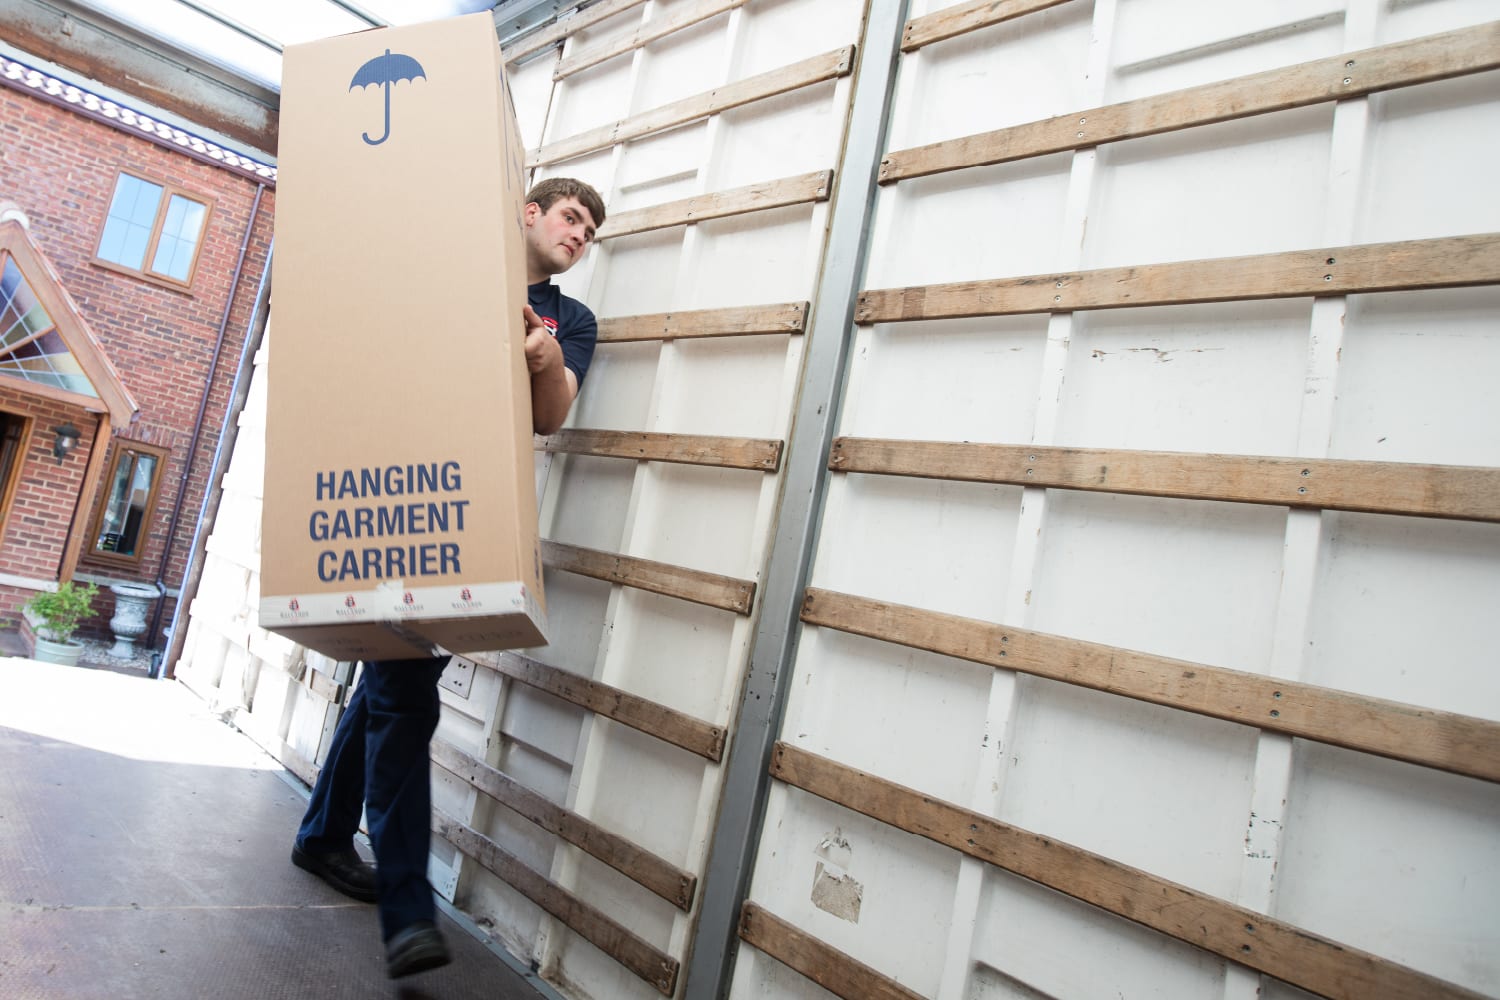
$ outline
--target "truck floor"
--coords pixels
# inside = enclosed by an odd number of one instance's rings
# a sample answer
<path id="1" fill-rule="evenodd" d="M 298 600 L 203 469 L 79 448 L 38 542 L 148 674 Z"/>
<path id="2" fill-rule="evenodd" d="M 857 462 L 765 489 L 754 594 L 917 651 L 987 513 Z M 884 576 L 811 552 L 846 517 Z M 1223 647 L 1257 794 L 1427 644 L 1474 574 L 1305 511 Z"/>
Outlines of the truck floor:
<path id="1" fill-rule="evenodd" d="M 0 995 L 10 1000 L 133 1000 L 137 998 L 416 998 L 530 1000 L 556 995 L 479 937 L 465 917 L 445 908 L 439 918 L 454 958 L 449 966 L 394 982 L 387 980 L 374 907 L 347 899 L 289 862 L 290 842 L 306 802 L 305 788 L 242 734 L 221 723 L 200 699 L 175 682 L 151 680 L 129 672 L 55 666 L 18 658 L 0 658 Z"/>

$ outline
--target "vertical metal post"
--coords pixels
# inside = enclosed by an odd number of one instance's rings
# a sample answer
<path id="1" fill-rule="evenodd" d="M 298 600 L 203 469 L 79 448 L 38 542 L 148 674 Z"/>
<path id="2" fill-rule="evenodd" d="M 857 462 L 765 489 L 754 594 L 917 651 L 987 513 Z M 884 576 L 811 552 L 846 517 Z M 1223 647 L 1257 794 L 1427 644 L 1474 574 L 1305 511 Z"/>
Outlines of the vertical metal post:
<path id="1" fill-rule="evenodd" d="M 846 139 L 833 205 L 826 253 L 816 295 L 786 459 L 785 477 L 747 676 L 727 758 L 719 808 L 708 853 L 698 927 L 688 964 L 683 996 L 695 1000 L 728 996 L 736 953 L 739 912 L 748 891 L 768 796 L 770 755 L 781 724 L 800 631 L 800 609 L 817 543 L 827 479 L 827 462 L 839 414 L 857 300 L 866 266 L 880 160 L 883 155 L 908 0 L 870 0 L 858 57 Z"/>

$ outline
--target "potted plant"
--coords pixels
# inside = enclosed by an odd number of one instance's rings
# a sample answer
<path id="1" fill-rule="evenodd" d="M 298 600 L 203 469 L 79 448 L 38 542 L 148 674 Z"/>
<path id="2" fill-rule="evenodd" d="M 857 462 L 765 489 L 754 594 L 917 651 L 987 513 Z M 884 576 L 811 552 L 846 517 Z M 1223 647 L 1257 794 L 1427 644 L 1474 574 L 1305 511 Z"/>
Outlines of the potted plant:
<path id="1" fill-rule="evenodd" d="M 76 666 L 84 645 L 72 638 L 81 621 L 93 613 L 92 601 L 99 591 L 93 583 L 80 584 L 67 580 L 59 584 L 55 591 L 43 591 L 33 595 L 25 608 L 33 620 L 36 635 L 34 657 L 41 661 Z"/>

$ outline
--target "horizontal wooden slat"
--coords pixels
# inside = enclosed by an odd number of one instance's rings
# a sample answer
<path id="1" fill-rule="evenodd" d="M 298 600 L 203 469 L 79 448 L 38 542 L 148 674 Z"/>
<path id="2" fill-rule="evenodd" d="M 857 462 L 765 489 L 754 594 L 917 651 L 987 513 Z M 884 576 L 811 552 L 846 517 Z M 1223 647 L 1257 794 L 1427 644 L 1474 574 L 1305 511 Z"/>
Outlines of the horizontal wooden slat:
<path id="1" fill-rule="evenodd" d="M 837 471 L 1118 493 L 1493 522 L 1500 521 L 1500 468 L 1323 459 L 1313 459 L 854 438 L 835 439 L 828 467 Z"/>
<path id="2" fill-rule="evenodd" d="M 686 311 L 607 318 L 598 320 L 598 343 L 631 342 L 695 338 L 779 334 L 799 334 L 805 331 L 809 303 L 805 302 Z"/>
<path id="3" fill-rule="evenodd" d="M 565 17 L 551 25 L 525 37 L 513 44 L 502 48 L 502 58 L 507 62 L 513 62 L 563 40 L 571 35 L 588 28 L 612 16 L 643 4 L 647 0 L 602 0 L 584 9 Z M 502 18 L 496 25 L 503 34 L 506 25 Z"/>
<path id="4" fill-rule="evenodd" d="M 560 61 L 554 71 L 553 80 L 559 81 L 582 70 L 599 64 L 615 57 L 642 47 L 654 41 L 743 5 L 748 0 L 699 0 L 699 2 L 678 10 L 669 16 L 652 19 L 632 33 L 571 53 Z"/>
<path id="5" fill-rule="evenodd" d="M 607 915 L 531 869 L 493 841 L 435 808 L 431 823 L 431 830 L 502 880 L 665 996 L 673 996 L 680 967 L 678 960 L 659 950 Z"/>
<path id="6" fill-rule="evenodd" d="M 696 888 L 696 876 L 673 865 L 624 838 L 550 801 L 458 747 L 442 740 L 431 743 L 431 759 L 472 786 L 544 830 L 569 842 L 684 911 L 690 908 Z"/>
<path id="7" fill-rule="evenodd" d="M 552 143 L 528 154 L 526 166 L 530 168 L 561 161 L 710 116 L 720 112 L 848 74 L 853 66 L 853 46 L 837 50 L 730 84 Z"/>
<path id="8" fill-rule="evenodd" d="M 742 908 L 737 934 L 745 941 L 844 1000 L 923 1000 L 920 995 L 776 916 L 754 902 L 746 901 Z"/>
<path id="9" fill-rule="evenodd" d="M 1160 656 L 809 587 L 800 617 L 807 623 L 1148 702 L 1245 725 L 1491 781 L 1500 781 L 1500 723 L 1261 675 Z"/>
<path id="10" fill-rule="evenodd" d="M 539 450 L 649 461 L 774 472 L 779 468 L 783 445 L 779 440 L 662 433 L 575 429 L 567 429 L 539 441 Z"/>
<path id="11" fill-rule="evenodd" d="M 858 297 L 856 322 L 861 324 L 998 315 L 1012 315 L 1228 301 L 1339 295 L 1500 283 L 1500 233 L 1336 247 L 1229 258 L 1124 266 L 1088 271 L 864 291 Z"/>
<path id="12" fill-rule="evenodd" d="M 1035 122 L 888 153 L 882 160 L 878 178 L 881 184 L 952 170 L 994 164 L 1290 109 L 1500 68 L 1500 21 L 1470 27 L 1112 105 L 1083 110 Z"/>
<path id="13" fill-rule="evenodd" d="M 781 179 L 756 183 L 739 188 L 702 195 L 611 216 L 595 235 L 600 240 L 793 205 L 823 201 L 830 197 L 833 171 L 825 170 Z"/>
<path id="14" fill-rule="evenodd" d="M 780 742 L 773 751 L 771 774 L 784 782 L 905 831 L 923 837 L 1264 974 L 1334 1000 L 1435 1000 L 1441 998 L 1480 1000 L 1477 993 L 1124 864 L 940 800 Z"/>
<path id="15" fill-rule="evenodd" d="M 910 52 L 933 43 L 1059 5 L 1069 0 L 971 0 L 965 3 L 909 20 L 904 28 L 901 47 L 904 52 Z"/>
<path id="16" fill-rule="evenodd" d="M 746 615 L 750 613 L 755 591 L 754 582 L 625 555 L 543 540 L 542 545 L 544 563 L 549 567 Z"/>
<path id="17" fill-rule="evenodd" d="M 512 652 L 471 653 L 475 660 L 516 680 L 714 762 L 720 761 L 724 750 L 725 730 L 673 709 L 625 691 L 528 658 Z"/>

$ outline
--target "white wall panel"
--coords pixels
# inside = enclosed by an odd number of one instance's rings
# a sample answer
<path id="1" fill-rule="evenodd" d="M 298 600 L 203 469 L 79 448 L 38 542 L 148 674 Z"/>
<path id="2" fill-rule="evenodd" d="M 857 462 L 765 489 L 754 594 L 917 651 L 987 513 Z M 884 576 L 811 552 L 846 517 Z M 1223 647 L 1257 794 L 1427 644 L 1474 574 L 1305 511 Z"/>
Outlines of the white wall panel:
<path id="1" fill-rule="evenodd" d="M 1018 487 L 853 475 L 838 483 L 835 513 L 824 522 L 813 585 L 824 588 L 991 621 L 1005 605 L 1019 515 L 1021 491 Z"/>
<path id="2" fill-rule="evenodd" d="M 968 995 L 977 997 L 1080 998 L 1120 996 L 1158 1000 L 1216 995 L 1224 962 L 1161 935 L 1005 873 L 993 871 L 986 876 L 985 901 L 974 935 L 975 981 L 1004 981 L 1013 992 L 976 991 Z"/>
<path id="3" fill-rule="evenodd" d="M 1093 267 L 1267 253 L 1322 245 L 1323 182 L 1327 175 L 1332 110 L 1325 105 L 1117 143 L 1102 148 L 1083 264 Z"/>
<path id="4" fill-rule="evenodd" d="M 725 725 L 731 708 L 723 703 L 721 669 L 734 653 L 732 632 L 724 627 L 728 612 L 640 592 L 621 596 L 630 606 L 630 617 L 616 626 L 610 638 L 611 648 L 618 651 L 619 663 L 614 676 L 615 683 L 643 697 L 704 720 Z"/>
<path id="5" fill-rule="evenodd" d="M 1023 677 L 1019 685 L 1019 707 L 1006 762 L 1010 769 L 999 806 L 999 817 L 1022 828 L 1069 843 L 1222 898 L 1233 896 L 1238 875 L 1238 851 L 1225 849 L 1242 841 L 1254 748 L 1253 729 L 1044 680 Z"/>
<path id="6" fill-rule="evenodd" d="M 1343 349 L 1329 453 L 1340 458 L 1467 465 L 1500 466 L 1500 422 L 1493 418 L 1493 392 L 1500 375 L 1500 337 L 1495 336 L 1495 317 L 1500 314 L 1500 292 L 1491 287 L 1350 297 L 1346 320 L 1347 340 Z"/>
<path id="7" fill-rule="evenodd" d="M 1344 52 L 1344 5 L 1336 0 L 1277 0 L 1247 4 L 1211 5 L 1182 0 L 1121 0 L 1114 36 L 1113 69 L 1106 100 L 1115 103 L 1276 69 Z"/>
<path id="8" fill-rule="evenodd" d="M 1299 745 L 1277 899 L 1278 913 L 1305 927 L 1491 996 L 1500 992 L 1500 954 L 1493 946 L 1500 928 L 1495 902 L 1500 893 L 1500 790 L 1495 785 L 1331 748 Z"/>
<path id="9" fill-rule="evenodd" d="M 1044 631 L 1184 659 L 1261 672 L 1267 660 L 1280 580 L 1285 513 L 1281 508 L 1210 502 L 1060 491 L 1051 497 L 1033 594 L 1036 626 Z"/>
<path id="10" fill-rule="evenodd" d="M 1500 603 L 1500 525 L 1327 512 L 1305 659 L 1308 680 L 1335 688 L 1500 721 L 1500 656 L 1494 640 L 1493 616 Z"/>
<path id="11" fill-rule="evenodd" d="M 821 755 L 848 762 L 892 780 L 951 800 L 965 798 L 976 776 L 975 749 L 985 743 L 985 703 L 994 669 L 824 629 L 815 633 L 817 660 L 799 672 L 788 708 L 785 738 Z M 931 760 L 951 762 L 941 772 L 933 773 Z"/>
<path id="12" fill-rule="evenodd" d="M 1359 243 L 1500 231 L 1500 199 L 1483 195 L 1493 184 L 1495 163 L 1500 159 L 1500 104 L 1494 97 L 1500 90 L 1500 73 L 1492 72 L 1471 77 L 1435 83 L 1371 97 L 1371 167 L 1362 191 L 1357 231 Z"/>
<path id="13" fill-rule="evenodd" d="M 776 914 L 924 996 L 934 995 L 937 976 L 931 957 L 947 936 L 952 884 L 958 870 L 956 853 L 793 789 L 786 797 L 783 809 L 773 801 L 766 828 L 777 856 L 776 878 L 758 878 L 752 897 Z M 850 920 L 848 906 L 834 907 L 817 887 L 827 879 L 848 879 L 859 886 L 858 920 Z"/>
<path id="14" fill-rule="evenodd" d="M 877 222 L 906 252 L 898 253 L 892 245 L 878 241 L 874 244 L 866 287 L 878 288 L 1052 272 L 1061 268 L 1070 251 L 1062 231 L 1070 166 L 1066 154 L 920 178 L 880 192 Z M 920 253 L 909 252 L 915 245 L 924 248 Z"/>
<path id="15" fill-rule="evenodd" d="M 1311 300 L 1295 300 L 1094 311 L 1075 317 L 1057 424 L 1057 444 L 1077 447 L 1277 455 L 1296 451 Z"/>
<path id="16" fill-rule="evenodd" d="M 697 226 L 699 238 L 691 258 L 683 263 L 686 281 L 678 293 L 696 308 L 766 304 L 809 299 L 818 269 L 814 236 L 821 232 L 822 206 L 791 206 L 742 216 L 708 221 Z M 754 281 L 746 281 L 747 268 L 754 268 Z M 769 172 L 764 179 L 774 179 L 783 175 Z M 735 350 L 735 345 L 726 343 L 722 349 Z"/>
<path id="17" fill-rule="evenodd" d="M 742 78 L 762 73 L 856 43 L 864 5 L 860 0 L 751 0 L 743 9 L 736 58 L 736 75 Z"/>
<path id="18" fill-rule="evenodd" d="M 1093 106 L 1087 94 L 1085 63 L 1093 3 L 1075 0 L 1044 12 L 949 39 L 917 54 L 921 68 L 912 74 L 908 98 L 897 110 L 892 122 L 892 148 L 917 146 L 1039 120 Z"/>

